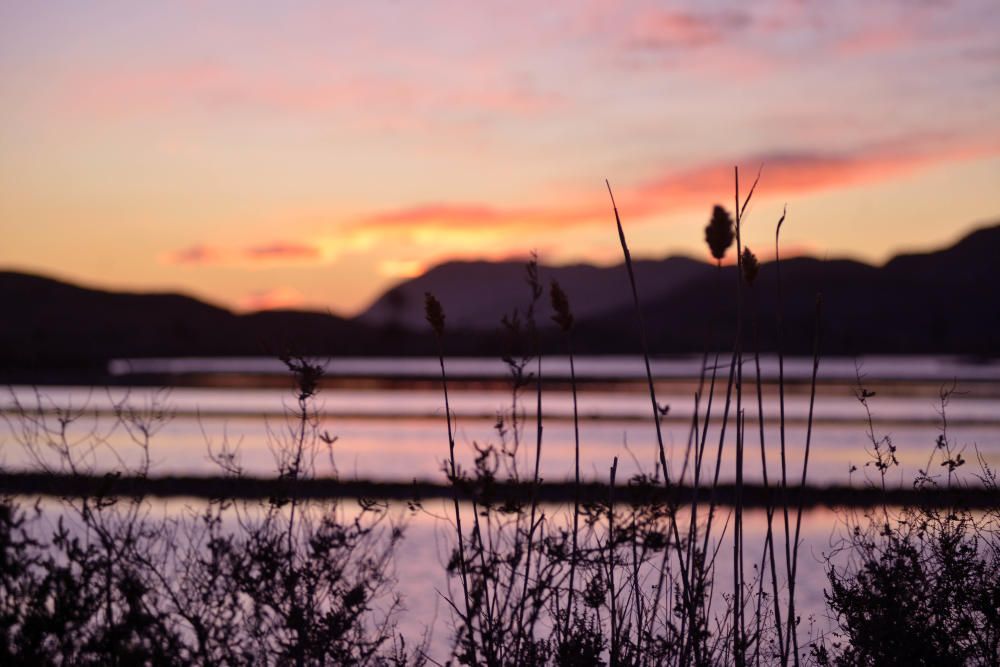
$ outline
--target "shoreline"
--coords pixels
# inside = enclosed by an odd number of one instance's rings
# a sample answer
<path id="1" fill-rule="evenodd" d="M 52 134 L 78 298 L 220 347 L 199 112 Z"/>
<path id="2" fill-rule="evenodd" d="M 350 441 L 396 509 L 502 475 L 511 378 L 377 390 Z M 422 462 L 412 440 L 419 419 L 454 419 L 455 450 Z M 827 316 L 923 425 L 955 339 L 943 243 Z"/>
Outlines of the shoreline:
<path id="1" fill-rule="evenodd" d="M 0 494 L 15 496 L 130 498 L 154 497 L 159 498 L 241 499 L 250 500 L 286 497 L 292 492 L 300 499 L 324 499 L 345 498 L 413 501 L 453 498 L 452 485 L 420 480 L 409 481 L 339 480 L 331 478 L 315 478 L 293 482 L 276 478 L 201 476 L 123 477 L 111 475 L 70 475 L 27 472 L 0 472 Z M 869 507 L 882 505 L 977 509 L 995 507 L 998 502 L 998 492 L 983 486 L 921 489 L 910 487 L 877 488 L 869 485 L 788 486 L 789 500 L 807 507 Z M 615 485 L 614 494 L 617 503 L 673 502 L 683 506 L 693 498 L 696 489 L 689 486 L 674 486 L 669 489 L 647 484 Z M 530 500 L 533 491 L 530 483 L 515 484 L 499 482 L 489 486 L 473 489 L 466 485 L 458 485 L 461 499 L 489 500 L 498 504 Z M 764 508 L 781 503 L 781 487 L 743 484 L 741 492 L 743 507 Z M 573 482 L 542 482 L 536 491 L 539 501 L 547 503 L 571 502 L 577 495 Z M 580 502 L 604 502 L 609 498 L 610 486 L 602 483 L 582 483 L 579 488 Z M 718 506 L 734 506 L 738 492 L 734 484 L 721 484 L 713 491 Z M 707 503 L 713 492 L 710 486 L 700 486 L 697 493 L 702 503 Z"/>

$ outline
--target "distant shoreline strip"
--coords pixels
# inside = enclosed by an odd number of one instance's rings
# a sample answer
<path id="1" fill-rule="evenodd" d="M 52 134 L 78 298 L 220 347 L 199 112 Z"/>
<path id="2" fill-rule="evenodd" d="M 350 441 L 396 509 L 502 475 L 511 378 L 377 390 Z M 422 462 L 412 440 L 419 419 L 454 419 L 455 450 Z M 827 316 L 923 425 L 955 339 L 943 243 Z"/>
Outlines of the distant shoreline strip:
<path id="1" fill-rule="evenodd" d="M 871 379 L 900 382 L 947 382 L 957 378 L 962 382 L 1000 381 L 1000 360 L 954 355 L 863 355 L 858 357 L 828 356 L 823 359 L 819 376 L 820 382 L 841 382 L 856 383 L 859 371 Z M 113 377 L 144 376 L 188 376 L 211 375 L 287 376 L 288 370 L 279 359 L 266 357 L 153 357 L 111 359 L 106 370 Z M 411 380 L 435 379 L 439 371 L 437 357 L 429 356 L 409 357 L 313 357 L 312 361 L 322 366 L 328 377 Z M 576 374 L 578 381 L 624 382 L 641 380 L 645 375 L 645 368 L 637 355 L 583 355 L 576 358 Z M 455 356 L 447 360 L 449 377 L 458 380 L 507 380 L 511 371 L 499 358 Z M 652 358 L 653 374 L 658 381 L 681 380 L 696 380 L 701 376 L 704 357 L 687 354 Z M 785 382 L 808 381 L 811 375 L 811 360 L 805 357 L 786 357 L 782 374 Z M 543 361 L 544 376 L 549 379 L 570 380 L 568 357 L 549 355 Z M 777 381 L 780 372 L 777 355 L 763 353 L 759 358 L 761 376 L 767 381 Z"/>
<path id="2" fill-rule="evenodd" d="M 175 476 L 153 477 L 134 477 L 63 475 L 12 472 L 0 474 L 0 494 L 70 497 L 130 498 L 134 497 L 265 500 L 293 495 L 303 499 L 363 498 L 384 500 L 415 501 L 451 498 L 454 491 L 450 485 L 424 481 L 392 482 L 322 478 L 293 481 L 272 478 Z M 788 487 L 788 499 L 793 505 L 802 502 L 805 507 L 866 507 L 882 505 L 980 509 L 1000 507 L 1000 492 L 983 487 L 938 488 L 924 489 L 896 487 L 885 490 L 863 486 Z M 668 490 L 652 485 L 617 485 L 614 494 L 617 504 L 674 501 L 682 506 L 692 500 L 695 489 L 689 486 L 675 486 Z M 500 482 L 485 488 L 460 488 L 460 496 L 500 504 L 531 499 L 531 485 Z M 742 500 L 745 507 L 762 508 L 780 504 L 781 490 L 776 487 L 766 488 L 760 485 L 743 485 Z M 537 491 L 540 502 L 557 503 L 571 502 L 576 496 L 576 487 L 570 482 L 543 482 Z M 580 485 L 580 499 L 584 502 L 605 502 L 609 496 L 609 487 L 601 482 Z M 736 486 L 729 484 L 715 488 L 716 504 L 731 507 L 736 500 Z M 699 501 L 706 503 L 712 492 L 708 487 L 698 489 Z"/>
<path id="3" fill-rule="evenodd" d="M 436 412 L 343 411 L 335 409 L 322 409 L 318 411 L 319 418 L 351 421 L 438 421 L 443 419 L 443 410 Z M 170 418 L 247 420 L 283 419 L 287 416 L 286 412 L 225 409 L 205 410 L 174 409 L 169 411 Z M 578 418 L 580 422 L 593 423 L 645 423 L 650 421 L 648 414 L 582 413 Z M 923 426 L 940 426 L 941 417 L 931 414 L 926 416 L 912 417 L 881 417 L 878 424 L 883 428 Z M 948 417 L 949 426 L 981 427 L 996 426 L 1000 420 L 975 416 L 969 417 Z M 814 426 L 852 426 L 865 424 L 861 418 L 829 417 L 818 416 L 813 419 Z M 496 412 L 478 411 L 453 411 L 453 418 L 475 421 L 496 421 Z M 678 411 L 660 419 L 662 424 L 689 425 L 693 417 L 685 411 Z M 573 420 L 572 414 L 545 413 L 545 421 L 570 424 Z M 99 407 L 88 411 L 89 416 L 110 417 L 116 414 L 112 407 Z M 31 409 L 31 415 L 58 418 L 62 412 L 56 409 Z M 793 415 L 785 419 L 787 425 L 802 426 L 808 422 L 805 415 Z M 0 417 L 15 417 L 19 414 L 17 410 L 0 404 Z M 758 422 L 755 415 L 748 415 L 743 423 L 755 426 Z M 529 419 L 534 419 L 534 411 L 527 410 L 522 414 Z M 735 416 L 730 416 L 730 423 L 735 423 Z"/>

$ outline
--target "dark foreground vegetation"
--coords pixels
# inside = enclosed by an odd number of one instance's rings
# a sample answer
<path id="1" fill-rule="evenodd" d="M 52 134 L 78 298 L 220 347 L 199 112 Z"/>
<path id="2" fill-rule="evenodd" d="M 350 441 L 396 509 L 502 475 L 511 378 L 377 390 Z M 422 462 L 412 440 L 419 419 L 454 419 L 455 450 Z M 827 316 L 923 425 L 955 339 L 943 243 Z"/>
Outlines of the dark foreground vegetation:
<path id="1" fill-rule="evenodd" d="M 737 190 L 734 216 L 716 206 L 705 237 L 719 263 L 700 309 L 709 331 L 687 439 L 678 453 L 668 457 L 660 424 L 670 408 L 659 404 L 651 372 L 647 374 L 650 418 L 656 426 L 655 469 L 630 480 L 617 479 L 618 459 L 608 462 L 610 485 L 588 486 L 580 481 L 578 427 L 572 483 L 554 487 L 538 477 L 545 439 L 541 319 L 555 322 L 560 351 L 572 360 L 578 341 L 570 297 L 557 283 L 543 284 L 536 262 L 527 263 L 526 306 L 503 316 L 503 358 L 510 372 L 510 407 L 497 415 L 493 440 L 475 443 L 472 465 L 460 463 L 448 393 L 447 354 L 453 342 L 440 301 L 427 293 L 424 312 L 440 357 L 443 416 L 442 463 L 451 536 L 445 564 L 450 642 L 432 647 L 431 635 L 403 637 L 395 624 L 406 603 L 394 591 L 394 559 L 407 522 L 374 493 L 317 493 L 337 483 L 335 436 L 323 428 L 315 403 L 322 369 L 301 357 L 284 357 L 295 384 L 295 401 L 284 422 L 268 431 L 277 473 L 273 480 L 247 479 L 236 448 L 226 440 L 208 445 L 223 476 L 199 511 L 160 516 L 146 496 L 160 485 L 207 483 L 152 478 L 150 444 L 170 413 L 164 405 L 119 403 L 115 415 L 138 453 L 105 477 L 93 474 L 98 457 L 119 456 L 96 431 L 76 440 L 70 428 L 82 412 L 21 403 L 8 418 L 10 438 L 32 456 L 40 476 L 6 474 L 6 485 L 59 481 L 57 512 L 9 495 L 0 505 L 0 664 L 392 665 L 442 663 L 477 665 L 993 665 L 1000 662 L 1000 501 L 995 475 L 981 458 L 969 465 L 949 434 L 946 415 L 953 388 L 941 390 L 941 432 L 911 490 L 889 489 L 885 478 L 898 463 L 894 442 L 879 434 L 870 407 L 878 399 L 859 382 L 857 400 L 868 417 L 869 463 L 862 507 L 842 511 L 843 531 L 827 555 L 827 619 L 804 619 L 799 608 L 803 511 L 819 491 L 807 491 L 812 408 L 804 442 L 785 441 L 784 380 L 779 376 L 779 413 L 764 416 L 757 354 L 765 328 L 776 346 L 781 369 L 789 328 L 783 312 L 783 267 L 775 261 L 772 282 L 761 283 L 761 264 L 740 239 L 747 203 Z M 618 337 L 634 336 L 649 370 L 646 316 L 623 225 L 614 209 L 635 325 L 619 325 Z M 818 294 L 813 300 L 807 344 L 814 358 L 809 404 L 814 404 L 826 316 Z M 746 537 L 744 511 L 763 507 L 767 527 L 761 542 Z M 780 460 L 767 460 L 764 419 L 778 425 Z M 720 464 L 728 447 L 735 453 L 735 485 L 719 484 Z M 426 512 L 419 489 L 407 486 L 408 512 Z M 804 453 L 802 469 L 789 469 L 785 454 L 793 447 Z M 763 484 L 744 484 L 746 466 L 760 466 Z M 720 262 L 734 243 L 738 264 L 727 272 Z M 568 509 L 557 513 L 546 502 L 555 488 Z M 538 416 L 528 422 L 522 405 L 529 400 Z M 713 419 L 722 435 L 708 442 Z M 782 220 L 777 223 L 774 252 L 778 253 Z"/>
<path id="2" fill-rule="evenodd" d="M 193 476 L 123 476 L 116 474 L 92 475 L 55 474 L 17 471 L 0 473 L 0 494 L 27 496 L 74 497 L 93 497 L 101 494 L 116 498 L 173 498 L 262 500 L 277 497 L 292 492 L 300 499 L 340 500 L 421 501 L 453 497 L 455 490 L 452 485 L 426 481 L 400 482 L 323 477 L 299 479 L 294 482 L 269 477 Z M 893 486 L 884 490 L 867 485 L 855 486 L 842 485 L 789 487 L 786 494 L 807 508 L 864 508 L 884 505 L 944 508 L 957 507 L 970 510 L 989 508 L 997 503 L 995 492 L 984 486 L 938 487 Z M 625 504 L 634 504 L 644 500 L 663 502 L 669 499 L 685 504 L 693 501 L 700 490 L 688 485 L 674 485 L 668 490 L 640 479 L 620 484 L 612 491 L 607 484 L 593 481 L 580 483 L 543 481 L 536 485 L 492 479 L 488 489 L 469 484 L 457 486 L 461 501 L 474 500 L 487 493 L 498 503 L 524 503 L 536 495 L 540 503 L 558 504 L 575 501 L 599 503 L 612 495 Z M 770 507 L 779 501 L 782 490 L 757 484 L 744 484 L 738 488 L 732 483 L 719 483 L 715 488 L 716 502 L 719 507 L 734 507 L 738 491 L 744 507 L 757 509 Z"/>

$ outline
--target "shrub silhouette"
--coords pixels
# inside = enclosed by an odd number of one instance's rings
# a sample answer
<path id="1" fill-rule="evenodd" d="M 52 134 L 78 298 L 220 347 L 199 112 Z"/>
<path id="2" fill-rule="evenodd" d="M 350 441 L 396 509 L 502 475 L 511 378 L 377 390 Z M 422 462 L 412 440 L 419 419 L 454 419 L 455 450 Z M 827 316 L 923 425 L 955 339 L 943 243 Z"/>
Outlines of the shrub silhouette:
<path id="1" fill-rule="evenodd" d="M 116 496 L 115 474 L 106 475 L 104 486 L 96 495 L 64 499 L 67 521 L 61 516 L 49 542 L 42 541 L 38 507 L 29 516 L 10 498 L 0 503 L 0 660 L 4 664 L 298 665 L 421 664 L 422 647 L 409 654 L 392 625 L 400 600 L 392 594 L 391 559 L 403 529 L 391 522 L 385 504 L 362 500 L 353 512 L 334 502 L 303 501 L 297 497 L 297 482 L 315 475 L 319 448 L 336 440 L 321 429 L 314 403 L 322 368 L 302 358 L 284 359 L 295 380 L 295 404 L 281 428 L 270 432 L 282 492 L 262 503 L 221 497 L 208 504 L 199 516 L 153 519 L 144 498 Z M 68 434 L 85 411 L 46 413 L 40 397 L 36 406 L 16 402 L 15 426 L 20 441 L 44 470 L 86 474 L 93 454 L 108 441 L 96 433 L 78 442 Z M 116 427 L 126 429 L 142 450 L 138 466 L 124 471 L 142 477 L 149 469 L 149 439 L 169 416 L 158 402 L 137 409 L 126 399 L 116 403 Z M 212 455 L 228 475 L 242 475 L 237 452 L 225 442 Z"/>
<path id="2" fill-rule="evenodd" d="M 828 560 L 829 589 L 824 593 L 838 629 L 828 640 L 815 645 L 813 654 L 820 665 L 996 665 L 1000 657 L 1000 505 L 974 512 L 957 505 L 945 508 L 922 506 L 893 508 L 884 503 L 862 517 L 848 517 L 848 535 L 836 551 L 848 555 L 848 566 L 838 567 Z M 965 483 L 954 472 L 965 462 L 948 435 L 946 410 L 955 386 L 942 389 L 940 403 L 941 431 L 927 464 L 913 482 L 916 487 L 937 487 L 942 483 L 931 473 L 934 467 L 946 469 L 945 485 L 949 488 Z M 868 415 L 872 465 L 878 472 L 877 484 L 884 490 L 887 471 L 898 464 L 896 450 L 890 439 L 876 437 L 868 402 L 875 394 L 862 387 L 856 392 Z M 979 481 L 1000 497 L 995 474 L 981 457 Z"/>
<path id="3" fill-rule="evenodd" d="M 848 532 L 828 560 L 826 601 L 837 628 L 800 646 L 801 624 L 796 598 L 804 498 L 788 481 L 806 486 L 820 350 L 821 299 L 817 298 L 808 414 L 801 471 L 788 469 L 779 236 L 784 214 L 775 228 L 779 413 L 765 416 L 758 346 L 759 262 L 740 236 L 753 186 L 731 214 L 716 205 L 704 234 L 718 265 L 719 295 L 705 295 L 716 324 L 731 316 L 721 304 L 735 303 L 735 333 L 727 365 L 718 340 L 706 340 L 688 436 L 674 461 L 667 458 L 661 424 L 670 408 L 658 402 L 635 275 L 619 210 L 611 202 L 629 280 L 656 438 L 652 472 L 640 472 L 617 487 L 618 459 L 610 460 L 606 497 L 583 496 L 572 297 L 557 284 L 548 285 L 552 316 L 568 356 L 574 432 L 573 504 L 561 510 L 541 502 L 544 422 L 540 324 L 544 288 L 535 257 L 526 265 L 525 307 L 502 316 L 511 403 L 498 413 L 490 441 L 472 443 L 474 458 L 468 469 L 459 465 L 448 385 L 446 312 L 434 295 L 425 296 L 425 315 L 438 346 L 447 440 L 441 467 L 451 490 L 453 542 L 444 567 L 462 591 L 448 596 L 452 621 L 449 665 L 800 665 L 992 665 L 1000 662 L 1000 502 L 984 510 L 932 505 L 895 508 L 888 503 L 887 472 L 899 463 L 892 438 L 876 436 L 870 402 L 875 394 L 861 387 L 857 394 L 868 421 L 873 488 L 882 491 L 883 503 L 863 515 L 845 514 Z M 52 529 L 40 503 L 26 508 L 10 497 L 0 500 L 0 664 L 125 665 L 422 665 L 428 661 L 429 634 L 409 648 L 393 625 L 403 601 L 393 591 L 393 559 L 404 528 L 379 500 L 325 501 L 300 497 L 301 483 L 325 473 L 337 477 L 333 437 L 324 429 L 316 405 L 323 368 L 311 359 L 284 356 L 295 390 L 284 421 L 267 432 L 277 476 L 272 496 L 263 500 L 215 497 L 198 513 L 157 519 L 145 497 L 122 493 L 120 478 L 146 478 L 151 467 L 150 442 L 170 416 L 161 393 L 145 404 L 115 399 L 111 426 L 74 428 L 88 418 L 87 409 L 55 407 L 38 392 L 31 403 L 15 398 L 10 431 L 43 472 L 92 477 L 99 457 L 119 462 L 92 494 L 63 498 Z M 963 450 L 953 446 L 944 416 L 953 388 L 941 391 L 942 432 L 914 486 L 962 490 Z M 759 443 L 767 526 L 761 545 L 744 541 L 743 469 Z M 735 504 L 728 516 L 719 510 L 719 474 L 726 447 L 735 451 Z M 208 445 L 211 457 L 226 478 L 244 477 L 238 449 L 224 439 Z M 781 461 L 767 460 L 765 422 L 777 422 Z M 733 287 L 723 285 L 721 262 L 734 243 L 738 271 Z M 131 456 L 111 448 L 108 435 L 120 428 L 135 446 Z M 999 498 L 995 475 L 980 456 L 981 482 Z M 731 581 L 716 577 L 720 554 L 731 561 Z M 526 436 L 529 403 L 534 403 L 534 438 Z M 746 418 L 756 410 L 758 433 L 746 432 Z M 693 489 L 690 502 L 679 500 L 681 483 Z M 719 427 L 718 441 L 709 443 L 709 424 Z"/>
<path id="4" fill-rule="evenodd" d="M 464 530 L 456 499 L 455 529 L 457 546 L 448 569 L 462 578 L 463 599 L 453 600 L 455 657 L 462 664 L 511 665 L 570 664 L 651 665 L 668 664 L 699 665 L 755 662 L 798 663 L 797 617 L 794 611 L 794 589 L 802 504 L 784 492 L 787 579 L 779 584 L 769 506 L 768 530 L 757 574 L 746 575 L 739 490 L 745 441 L 742 401 L 744 341 L 738 337 L 731 356 L 715 466 L 705 465 L 708 429 L 716 383 L 716 365 L 705 364 L 695 398 L 696 408 L 681 468 L 671 475 L 659 422 L 670 409 L 658 403 L 639 307 L 638 289 L 618 209 L 613 207 L 633 297 L 646 366 L 651 412 L 657 435 L 657 466 L 653 473 L 633 477 L 628 503 L 615 502 L 616 459 L 612 464 L 607 502 L 579 503 L 579 493 L 568 518 L 536 503 L 543 438 L 542 381 L 535 320 L 541 290 L 536 261 L 527 263 L 527 308 L 503 317 L 511 348 L 502 356 L 510 371 L 512 405 L 497 417 L 495 443 L 476 443 L 475 467 L 462 474 L 455 465 L 443 340 L 445 315 L 438 300 L 427 294 L 427 319 L 438 339 L 449 439 L 448 478 L 456 492 L 470 498 L 472 527 Z M 716 521 L 719 464 L 726 441 L 725 424 L 736 414 L 737 506 L 733 529 L 733 591 L 712 608 L 719 595 L 714 569 L 722 534 Z M 579 425 L 572 351 L 572 316 L 569 296 L 555 284 L 551 290 L 553 317 L 566 340 L 571 365 L 576 463 L 574 483 L 579 489 Z M 718 206 L 705 236 L 719 260 L 734 239 L 741 259 L 740 223 L 753 188 L 738 211 L 735 222 Z M 518 464 L 525 419 L 521 392 L 531 385 L 535 391 L 534 472 L 526 479 Z M 491 491 L 499 481 L 525 485 L 528 503 L 494 503 Z M 673 492 L 683 480 L 705 490 L 700 514 L 698 496 L 686 515 Z M 765 594 L 765 565 L 769 556 L 772 595 Z M 754 256 L 746 252 L 748 283 L 752 283 Z M 810 403 L 815 399 L 817 350 Z M 714 476 L 705 483 L 701 474 L 710 470 Z M 782 490 L 788 485 L 783 465 Z"/>

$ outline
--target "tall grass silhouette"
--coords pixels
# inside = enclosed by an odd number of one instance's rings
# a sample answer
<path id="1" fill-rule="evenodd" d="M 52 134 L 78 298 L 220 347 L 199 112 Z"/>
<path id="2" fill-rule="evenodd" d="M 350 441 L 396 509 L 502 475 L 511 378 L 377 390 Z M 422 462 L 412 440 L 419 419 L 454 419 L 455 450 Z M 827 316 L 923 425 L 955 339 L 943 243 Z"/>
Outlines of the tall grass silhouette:
<path id="1" fill-rule="evenodd" d="M 42 469 L 75 477 L 90 474 L 100 452 L 120 462 L 123 469 L 107 474 L 99 490 L 80 496 L 65 495 L 55 531 L 47 540 L 36 522 L 42 510 L 26 513 L 9 497 L 0 502 L 0 652 L 2 664 L 117 665 L 259 665 L 420 664 L 421 643 L 411 652 L 393 628 L 400 601 L 393 593 L 392 556 L 403 533 L 382 502 L 360 498 L 357 510 L 336 501 L 303 500 L 299 495 L 300 482 L 315 477 L 324 449 L 331 456 L 326 474 L 336 475 L 331 448 L 335 438 L 322 429 L 315 402 L 323 369 L 304 358 L 284 358 L 295 384 L 294 399 L 283 421 L 268 432 L 278 480 L 269 499 L 249 500 L 219 495 L 197 512 L 162 518 L 155 516 L 142 493 L 123 493 L 117 486 L 123 472 L 145 478 L 150 468 L 150 439 L 170 416 L 160 397 L 144 405 L 135 405 L 128 396 L 115 402 L 115 418 L 105 431 L 84 426 L 81 438 L 71 436 L 87 409 L 51 411 L 40 393 L 33 404 L 16 402 L 13 433 Z M 209 451 L 226 476 L 242 477 L 238 449 L 223 441 Z M 109 443 L 109 430 L 124 428 L 140 453 L 133 467 Z"/>
<path id="2" fill-rule="evenodd" d="M 591 484 L 581 476 L 581 454 L 588 445 L 580 423 L 573 296 L 555 281 L 545 286 L 536 255 L 525 265 L 525 306 L 502 315 L 510 403 L 498 412 L 490 441 L 472 443 L 473 461 L 463 468 L 449 386 L 446 312 L 434 294 L 425 294 L 425 317 L 436 342 L 447 446 L 441 450 L 450 532 L 444 574 L 461 592 L 446 595 L 452 621 L 447 656 L 432 655 L 430 633 L 407 641 L 394 626 L 404 608 L 393 569 L 406 525 L 382 499 L 361 497 L 355 503 L 315 493 L 316 482 L 338 482 L 334 436 L 326 430 L 317 404 L 324 368 L 313 359 L 283 356 L 293 387 L 283 422 L 267 426 L 275 473 L 253 498 L 235 492 L 247 479 L 238 448 L 225 438 L 207 445 L 222 478 L 199 512 L 158 518 L 143 493 L 152 467 L 151 442 L 170 418 L 167 394 L 140 405 L 128 395 L 114 400 L 111 424 L 75 429 L 88 417 L 87 407 L 56 407 L 39 391 L 28 401 L 13 392 L 8 431 L 52 484 L 49 494 L 62 498 L 51 527 L 51 510 L 9 496 L 0 500 L 0 664 L 417 665 L 421 664 L 674 666 L 741 665 L 1000 665 L 1000 495 L 996 475 L 978 451 L 976 480 L 959 474 L 969 462 L 949 431 L 947 409 L 956 387 L 944 387 L 938 399 L 942 430 L 913 484 L 918 502 L 901 508 L 886 475 L 899 464 L 892 438 L 878 435 L 875 393 L 864 387 L 860 369 L 856 396 L 867 427 L 870 476 L 861 490 L 877 501 L 864 510 L 842 512 L 844 533 L 826 556 L 828 630 L 807 631 L 799 609 L 801 549 L 822 344 L 822 298 L 816 294 L 806 423 L 801 443 L 786 431 L 785 338 L 780 244 L 785 212 L 774 227 L 776 322 L 761 318 L 765 268 L 744 241 L 747 213 L 761 173 L 742 198 L 736 169 L 733 210 L 713 207 L 704 238 L 716 265 L 718 293 L 706 294 L 707 333 L 686 437 L 679 451 L 668 452 L 662 422 L 671 409 L 659 402 L 652 350 L 623 216 L 606 182 L 634 317 L 620 329 L 639 340 L 652 425 L 651 467 L 623 480 L 617 455 L 606 462 L 607 478 Z M 542 343 L 546 286 L 555 334 L 568 359 L 573 433 L 573 468 L 564 505 L 547 502 L 541 473 L 545 427 Z M 765 415 L 759 331 L 774 325 L 778 343 L 777 413 Z M 759 544 L 748 537 L 746 509 L 763 506 L 765 527 Z M 762 486 L 746 484 L 757 457 L 746 424 L 756 418 Z M 973 481 L 987 497 L 975 510 L 962 503 Z M 112 448 L 110 434 L 119 429 L 128 437 L 132 454 Z M 719 477 L 730 450 L 735 482 L 724 486 Z M 767 436 L 777 430 L 779 461 L 769 460 Z M 734 323 L 732 340 L 719 340 L 723 322 Z M 97 474 L 101 458 L 115 462 L 112 472 Z M 722 268 L 732 247 L 734 270 Z M 788 463 L 801 456 L 801 471 Z"/>
<path id="3" fill-rule="evenodd" d="M 538 508 L 537 491 L 543 427 L 541 365 L 537 347 L 521 358 L 506 357 L 512 369 L 513 397 L 510 418 L 515 453 L 520 444 L 517 397 L 530 361 L 536 361 L 536 446 L 529 507 L 492 507 L 486 494 L 496 480 L 497 468 L 479 465 L 495 453 L 491 448 L 482 449 L 469 478 L 451 476 L 450 483 L 470 493 L 477 520 L 476 539 L 465 539 L 456 509 L 456 539 L 460 553 L 454 561 L 483 564 L 469 573 L 468 588 L 476 591 L 465 614 L 457 617 L 456 637 L 468 636 L 468 651 L 456 656 L 470 664 L 604 664 L 618 665 L 750 663 L 799 664 L 799 620 L 794 607 L 803 502 L 789 493 L 783 449 L 780 506 L 785 519 L 784 580 L 780 581 L 772 520 L 776 505 L 767 503 L 768 526 L 755 577 L 747 578 L 742 499 L 744 482 L 744 291 L 752 291 L 760 263 L 741 239 L 741 225 L 761 174 L 742 200 L 736 171 L 735 220 L 720 206 L 715 206 L 705 239 L 720 268 L 728 247 L 736 242 L 736 336 L 733 342 L 712 477 L 706 487 L 702 480 L 718 365 L 705 363 L 694 399 L 695 409 L 679 472 L 671 470 L 660 421 L 670 408 L 659 404 L 637 282 L 622 220 L 609 183 L 608 191 L 629 284 L 643 359 L 656 441 L 656 470 L 628 481 L 632 490 L 645 489 L 645 496 L 631 492 L 627 510 L 615 501 L 617 458 L 610 464 L 608 501 L 581 507 L 579 457 L 581 444 L 572 348 L 570 297 L 556 284 L 551 285 L 552 317 L 567 340 L 574 411 L 574 502 L 568 518 L 553 508 Z M 717 519 L 719 478 L 730 421 L 735 421 L 735 508 L 720 529 Z M 817 298 L 813 368 L 801 487 L 806 485 L 819 357 L 820 310 Z M 715 575 L 717 552 L 730 531 L 732 584 L 729 594 L 719 592 Z M 765 488 L 769 488 L 759 357 L 754 351 L 761 461 Z M 534 336 L 536 307 L 540 294 L 536 260 L 527 264 L 529 339 Z M 689 480 L 695 494 L 689 506 L 683 508 L 674 489 Z M 520 482 L 515 457 L 505 458 L 510 481 Z M 441 305 L 428 294 L 428 321 L 434 322 Z M 516 313 L 504 320 L 510 332 L 520 333 L 520 319 Z M 698 515 L 701 491 L 708 496 L 705 515 Z M 482 539 L 481 518 L 485 520 L 490 539 Z M 770 595 L 764 590 L 765 572 L 770 572 Z M 509 436 L 498 421 L 502 443 Z M 532 610 L 527 624 L 521 615 L 525 609 Z M 510 607 L 514 615 L 498 623 Z M 708 400 L 702 400 L 708 374 Z M 784 404 L 779 417 L 784 433 Z M 751 297 L 751 319 L 757 328 Z"/>

